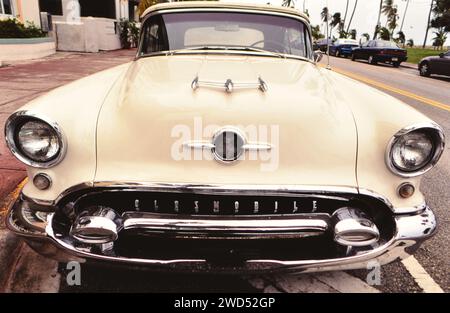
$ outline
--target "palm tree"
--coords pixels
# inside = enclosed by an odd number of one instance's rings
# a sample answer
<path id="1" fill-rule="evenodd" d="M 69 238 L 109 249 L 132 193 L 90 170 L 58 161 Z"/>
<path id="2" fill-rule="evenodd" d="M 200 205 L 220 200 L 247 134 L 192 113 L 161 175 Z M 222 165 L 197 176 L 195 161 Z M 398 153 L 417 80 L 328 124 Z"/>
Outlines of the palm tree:
<path id="1" fill-rule="evenodd" d="M 406 40 L 405 35 L 403 32 L 404 31 L 400 31 L 398 32 L 397 33 L 398 37 L 396 39 L 397 42 L 402 44 L 404 48 L 405 40 Z"/>
<path id="2" fill-rule="evenodd" d="M 385 27 L 381 27 L 379 30 L 379 34 L 381 39 L 384 40 L 390 40 L 391 38 L 391 33 L 389 29 Z"/>
<path id="3" fill-rule="evenodd" d="M 382 6 L 382 13 L 387 16 L 387 17 L 389 21 L 389 18 L 392 14 L 394 7 L 393 0 L 384 0 L 384 4 Z"/>
<path id="4" fill-rule="evenodd" d="M 392 12 L 391 10 L 391 15 L 389 16 L 388 23 L 388 27 L 391 31 L 391 35 L 393 35 L 394 31 L 397 26 L 397 22 L 399 15 L 398 17 L 397 11 L 397 7 L 393 7 Z"/>
<path id="5" fill-rule="evenodd" d="M 383 5 L 383 0 L 380 0 L 379 10 L 377 23 L 375 27 L 375 31 L 373 36 L 373 40 L 375 40 L 379 31 L 380 31 L 380 23 L 381 13 Z"/>
<path id="6" fill-rule="evenodd" d="M 358 2 L 358 0 L 356 0 L 355 3 L 351 16 L 349 22 L 347 26 L 347 28 L 346 32 L 348 33 L 350 28 L 350 26 L 352 22 L 354 15 Z"/>
<path id="7" fill-rule="evenodd" d="M 346 7 L 344 17 L 343 22 L 344 26 L 346 21 L 348 10 L 349 4 L 349 0 L 347 0 L 346 3 Z"/>
<path id="8" fill-rule="evenodd" d="M 327 7 L 324 7 L 321 12 L 321 18 L 323 22 L 328 22 L 329 18 L 329 11 Z"/>
<path id="9" fill-rule="evenodd" d="M 314 40 L 317 40 L 326 37 L 321 33 L 320 28 L 320 26 L 318 25 L 314 26 L 311 27 L 312 32 L 312 36 Z"/>
<path id="10" fill-rule="evenodd" d="M 367 33 L 363 33 L 362 36 L 363 37 L 367 38 L 366 39 L 366 41 L 370 40 L 370 35 Z"/>
<path id="11" fill-rule="evenodd" d="M 440 50 L 442 50 L 444 44 L 447 39 L 446 33 L 444 29 L 445 28 L 441 28 L 437 31 L 433 32 L 435 35 L 435 37 L 433 39 L 433 46 L 435 47 L 439 47 Z"/>
<path id="12" fill-rule="evenodd" d="M 412 39 L 408 39 L 407 44 L 408 47 L 413 47 L 414 45 L 414 40 Z"/>
<path id="13" fill-rule="evenodd" d="M 331 27 L 333 28 L 337 26 L 340 26 L 342 22 L 341 15 L 341 13 L 339 12 L 337 12 L 333 14 L 330 24 Z"/>
<path id="14" fill-rule="evenodd" d="M 326 23 L 326 36 L 328 42 L 329 36 L 328 23 L 330 16 L 329 17 L 329 12 L 328 7 L 324 7 L 321 12 L 321 18 L 324 23 Z"/>
<path id="15" fill-rule="evenodd" d="M 331 20 L 330 25 L 332 28 L 331 32 L 337 25 L 338 28 L 339 38 L 346 38 L 347 36 L 347 34 L 344 29 L 344 24 L 341 18 L 341 13 L 339 12 L 335 12 L 337 13 L 334 13 Z"/>
<path id="16" fill-rule="evenodd" d="M 352 29 L 349 34 L 351 39 L 357 40 L 356 39 L 357 35 L 357 31 L 356 29 Z"/>
<path id="17" fill-rule="evenodd" d="M 428 35 L 430 24 L 431 15 L 433 7 L 434 1 L 435 0 L 431 0 L 430 8 L 428 18 L 427 25 L 426 29 L 425 36 L 423 44 L 423 46 L 421 47 L 425 48 L 426 43 Z"/>
<path id="18" fill-rule="evenodd" d="M 283 0 L 282 2 L 282 6 L 289 7 L 294 7 L 295 5 L 295 0 Z"/>
<path id="19" fill-rule="evenodd" d="M 384 0 L 384 4 L 382 7 L 382 13 L 386 15 L 387 19 L 387 20 L 386 24 L 387 28 L 391 30 L 391 38 L 394 31 L 397 26 L 397 18 L 398 20 L 397 8 L 394 4 L 394 0 Z"/>
<path id="20" fill-rule="evenodd" d="M 400 28 L 400 32 L 402 31 L 406 15 L 409 5 L 410 0 L 402 0 L 407 2 L 406 5 L 406 6 L 403 16 Z"/>

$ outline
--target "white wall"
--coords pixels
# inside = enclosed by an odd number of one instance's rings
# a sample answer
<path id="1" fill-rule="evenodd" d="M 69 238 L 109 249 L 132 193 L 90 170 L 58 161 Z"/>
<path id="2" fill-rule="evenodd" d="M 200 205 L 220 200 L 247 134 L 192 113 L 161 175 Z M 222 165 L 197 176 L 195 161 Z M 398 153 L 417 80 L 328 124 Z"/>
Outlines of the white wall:
<path id="1" fill-rule="evenodd" d="M 0 61 L 6 61 L 27 60 L 41 58 L 55 53 L 56 46 L 54 42 L 41 42 L 43 43 L 23 44 L 0 44 Z"/>
<path id="2" fill-rule="evenodd" d="M 40 19 L 39 2 L 38 0 L 18 0 L 22 3 L 21 7 L 22 13 L 22 18 L 24 23 L 27 21 L 32 21 L 37 27 L 41 27 Z M 16 12 L 17 15 L 20 12 Z"/>
<path id="3" fill-rule="evenodd" d="M 119 35 L 115 33 L 115 29 L 114 24 L 115 20 L 103 18 L 81 17 L 81 23 L 73 23 L 59 22 L 55 23 L 57 40 L 57 49 L 63 51 L 97 52 L 100 50 L 111 50 L 120 49 L 121 47 Z"/>
<path id="4" fill-rule="evenodd" d="M 129 19 L 128 0 L 115 0 L 116 15 L 116 19 L 118 20 L 123 19 Z"/>

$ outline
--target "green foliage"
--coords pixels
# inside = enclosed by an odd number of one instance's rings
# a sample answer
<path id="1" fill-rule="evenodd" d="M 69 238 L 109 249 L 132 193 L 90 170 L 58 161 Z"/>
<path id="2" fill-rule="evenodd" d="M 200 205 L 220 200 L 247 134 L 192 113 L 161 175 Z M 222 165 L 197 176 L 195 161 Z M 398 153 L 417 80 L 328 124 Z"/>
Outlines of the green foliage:
<path id="1" fill-rule="evenodd" d="M 119 22 L 120 38 L 122 48 L 128 49 L 132 47 L 137 47 L 139 38 L 139 34 L 140 30 L 136 23 L 123 19 Z"/>
<path id="2" fill-rule="evenodd" d="M 414 40 L 412 39 L 408 39 L 407 43 L 406 44 L 407 46 L 412 48 L 414 45 Z"/>
<path id="3" fill-rule="evenodd" d="M 341 13 L 339 12 L 337 12 L 333 14 L 332 19 L 330 23 L 330 25 L 333 29 L 336 26 L 340 25 L 342 21 L 341 17 Z"/>
<path id="4" fill-rule="evenodd" d="M 450 32 L 450 0 L 436 0 L 432 10 L 433 12 L 433 18 L 431 21 L 431 25 L 433 28 L 442 29 L 446 32 Z"/>
<path id="5" fill-rule="evenodd" d="M 0 20 L 0 38 L 33 38 L 44 37 L 47 35 L 32 22 L 27 22 L 25 25 L 16 19 L 10 18 L 4 20 Z"/>
<path id="6" fill-rule="evenodd" d="M 289 7 L 294 7 L 295 5 L 295 0 L 283 0 L 282 2 L 282 6 Z"/>
<path id="7" fill-rule="evenodd" d="M 370 40 L 370 35 L 368 33 L 364 33 L 363 35 L 362 33 L 362 37 L 366 38 L 366 41 Z"/>
<path id="8" fill-rule="evenodd" d="M 312 32 L 312 36 L 314 40 L 317 40 L 326 37 L 321 33 L 320 28 L 320 26 L 318 25 L 314 26 L 311 27 Z"/>
<path id="9" fill-rule="evenodd" d="M 321 18 L 323 22 L 328 22 L 330 15 L 329 17 L 329 12 L 328 7 L 324 7 L 321 12 Z"/>
<path id="10" fill-rule="evenodd" d="M 351 29 L 348 35 L 350 38 L 356 40 L 357 35 L 357 31 L 356 29 L 352 29 L 352 31 Z M 370 39 L 370 36 L 369 37 Z"/>
<path id="11" fill-rule="evenodd" d="M 379 34 L 380 39 L 385 40 L 390 40 L 391 38 L 391 32 L 385 27 L 381 27 L 378 34 Z"/>
<path id="12" fill-rule="evenodd" d="M 404 46 L 406 38 L 405 39 L 405 35 L 403 31 L 398 31 L 400 32 L 397 32 L 398 37 L 394 39 L 396 42 L 402 44 Z"/>
<path id="13" fill-rule="evenodd" d="M 441 28 L 437 31 L 433 32 L 435 35 L 435 37 L 433 39 L 433 46 L 438 47 L 442 50 L 444 44 L 447 39 L 446 32 L 444 29 L 445 28 Z"/>
<path id="14" fill-rule="evenodd" d="M 393 33 L 393 32 L 397 26 L 397 21 L 399 17 L 397 7 L 398 6 L 394 5 L 394 0 L 384 0 L 384 3 L 382 7 L 382 13 L 386 14 L 387 20 L 387 27 L 391 32 L 391 37 Z"/>
<path id="15" fill-rule="evenodd" d="M 339 38 L 348 38 L 349 36 L 349 34 L 344 30 L 339 30 Z"/>

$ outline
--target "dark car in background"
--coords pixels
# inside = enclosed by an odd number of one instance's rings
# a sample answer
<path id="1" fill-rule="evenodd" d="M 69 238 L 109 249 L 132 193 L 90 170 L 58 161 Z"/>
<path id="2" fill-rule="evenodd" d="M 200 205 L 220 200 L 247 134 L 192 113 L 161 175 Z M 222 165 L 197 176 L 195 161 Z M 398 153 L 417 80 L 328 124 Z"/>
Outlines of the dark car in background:
<path id="1" fill-rule="evenodd" d="M 370 64 L 385 63 L 390 63 L 395 67 L 399 67 L 401 63 L 407 60 L 407 51 L 397 46 L 395 42 L 383 40 L 370 40 L 357 48 L 353 49 L 352 54 L 352 60 L 362 59 L 367 60 Z"/>
<path id="2" fill-rule="evenodd" d="M 352 55 L 352 52 L 354 48 L 359 47 L 359 43 L 355 40 L 351 39 L 338 39 L 330 46 L 329 51 L 330 55 L 338 57 L 345 56 L 343 57 L 348 57 Z"/>
<path id="3" fill-rule="evenodd" d="M 317 40 L 313 45 L 313 49 L 316 50 L 314 51 L 319 50 L 323 52 L 326 53 L 328 49 L 328 46 L 327 39 L 319 39 L 321 40 Z M 329 43 L 331 46 L 331 39 L 329 39 Z"/>
<path id="4" fill-rule="evenodd" d="M 428 77 L 432 74 L 445 75 L 450 76 L 450 50 L 445 53 L 442 53 L 438 56 L 431 56 L 423 58 L 419 63 L 418 67 L 420 75 Z"/>

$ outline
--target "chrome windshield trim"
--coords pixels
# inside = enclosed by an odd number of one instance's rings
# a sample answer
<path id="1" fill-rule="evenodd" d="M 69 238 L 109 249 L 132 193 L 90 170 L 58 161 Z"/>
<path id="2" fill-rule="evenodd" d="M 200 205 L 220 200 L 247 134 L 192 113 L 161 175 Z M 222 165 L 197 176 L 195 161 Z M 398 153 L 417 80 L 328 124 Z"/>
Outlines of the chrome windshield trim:
<path id="1" fill-rule="evenodd" d="M 143 14 L 142 17 L 141 25 L 144 26 L 145 22 L 151 17 L 155 15 L 188 12 L 223 12 L 257 14 L 272 15 L 290 18 L 297 20 L 304 24 L 306 32 L 310 39 L 310 44 L 312 45 L 311 33 L 312 35 L 311 27 L 309 20 L 300 15 L 291 14 L 268 9 L 269 10 L 264 10 L 256 8 L 241 8 L 227 7 L 201 7 L 179 8 L 164 8 L 148 12 Z M 243 51 L 218 51 L 214 52 L 208 51 L 196 51 L 176 50 L 172 50 L 178 53 L 181 52 L 188 54 L 224 54 L 229 55 L 234 53 L 236 55 L 249 55 L 276 58 L 280 57 L 271 54 Z M 153 53 L 143 55 L 139 54 L 142 49 L 143 37 L 141 33 L 139 40 L 138 48 L 136 54 L 135 60 L 142 58 L 156 56 L 165 56 L 170 55 L 170 51 L 160 51 Z M 307 49 L 307 55 L 310 55 L 306 57 L 297 56 L 289 54 L 281 54 L 286 59 L 292 59 L 310 62 L 310 63 L 315 64 L 312 48 Z"/>
<path id="2" fill-rule="evenodd" d="M 280 54 L 282 57 L 277 56 L 270 53 L 243 51 L 233 50 L 189 50 L 182 49 L 178 50 L 167 50 L 150 53 L 136 56 L 135 60 L 143 58 L 161 56 L 167 57 L 170 56 L 195 55 L 229 55 L 242 56 L 240 55 L 265 57 L 274 58 L 282 60 L 289 59 L 294 60 L 305 61 L 315 65 L 316 63 L 315 61 L 305 57 L 298 56 L 286 54 Z"/>

